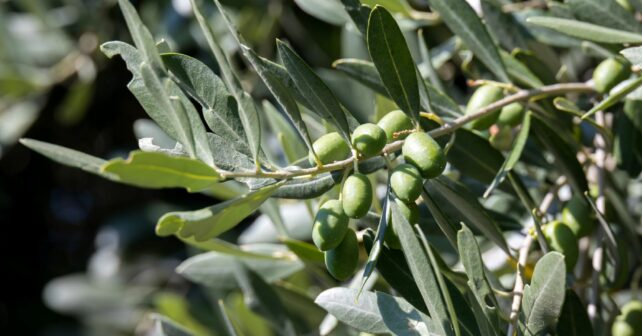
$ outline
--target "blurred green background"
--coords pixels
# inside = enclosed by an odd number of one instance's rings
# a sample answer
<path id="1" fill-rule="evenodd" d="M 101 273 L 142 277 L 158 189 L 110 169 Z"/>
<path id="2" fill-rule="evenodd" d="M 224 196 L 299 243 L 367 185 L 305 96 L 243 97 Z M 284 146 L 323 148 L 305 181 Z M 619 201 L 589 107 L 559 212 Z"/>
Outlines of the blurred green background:
<path id="1" fill-rule="evenodd" d="M 131 41 L 115 0 L 12 0 L 0 2 L 0 213 L 3 265 L 0 300 L 0 335 L 109 335 L 134 333 L 133 326 L 138 325 L 140 302 L 134 302 L 137 294 L 149 287 L 169 287 L 189 293 L 190 286 L 173 274 L 173 269 L 186 255 L 185 247 L 173 238 L 159 238 L 154 235 L 153 227 L 159 215 L 168 210 L 201 207 L 213 203 L 210 198 L 177 190 L 151 191 L 116 184 L 78 170 L 57 164 L 16 143 L 20 137 L 28 137 L 61 145 L 105 158 L 121 156 L 138 147 L 134 127 L 144 128 L 145 113 L 125 86 L 131 77 L 121 59 L 108 60 L 98 49 L 101 43 L 112 40 Z M 243 33 L 263 56 L 274 58 L 274 37 L 286 38 L 313 66 L 327 67 L 340 55 L 341 29 L 318 20 L 305 13 L 292 0 L 229 0 L 226 4 L 239 10 L 238 20 Z M 188 0 L 168 1 L 133 1 L 155 37 L 167 39 L 173 49 L 197 57 L 215 67 L 212 57 L 199 47 L 200 35 L 192 18 Z M 205 8 L 212 12 L 213 4 L 206 1 Z M 249 77 L 244 79 L 251 84 L 256 78 Z"/>

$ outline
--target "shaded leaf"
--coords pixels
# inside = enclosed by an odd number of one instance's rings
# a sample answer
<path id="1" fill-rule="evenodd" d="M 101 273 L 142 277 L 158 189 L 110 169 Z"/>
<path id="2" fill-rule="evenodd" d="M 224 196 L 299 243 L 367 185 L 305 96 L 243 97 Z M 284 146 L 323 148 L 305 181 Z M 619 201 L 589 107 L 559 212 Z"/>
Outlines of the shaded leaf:
<path id="1" fill-rule="evenodd" d="M 496 176 L 486 190 L 483 197 L 488 197 L 493 190 L 502 182 L 510 171 L 512 171 L 515 166 L 518 162 L 525 147 L 530 130 L 531 120 L 531 112 L 529 111 L 524 116 L 524 118 L 521 124 L 521 128 L 517 136 L 514 141 L 511 151 Z"/>
<path id="2" fill-rule="evenodd" d="M 528 23 L 552 29 L 559 32 L 578 38 L 596 42 L 613 44 L 630 43 L 642 43 L 642 35 L 625 31 L 605 27 L 589 23 L 573 20 L 550 17 L 539 16 L 537 17 L 531 17 L 527 19 Z"/>
<path id="3" fill-rule="evenodd" d="M 571 289 L 567 289 L 559 320 L 556 327 L 556 332 L 558 335 L 579 336 L 590 336 L 594 335 L 593 328 L 585 307 L 577 294 Z"/>
<path id="4" fill-rule="evenodd" d="M 437 204 L 443 205 L 441 200 L 445 200 L 450 206 L 448 216 L 456 218 L 458 222 L 463 222 L 474 227 L 497 245 L 509 256 L 511 256 L 508 246 L 502 234 L 497 225 L 478 201 L 465 186 L 444 176 L 441 176 L 435 179 L 429 180 L 425 183 L 426 191 L 436 200 Z"/>
<path id="5" fill-rule="evenodd" d="M 482 22 L 470 6 L 466 0 L 431 0 L 430 6 L 439 13 L 446 24 L 464 43 L 499 80 L 505 82 L 509 82 L 509 77 L 495 44 Z"/>
<path id="6" fill-rule="evenodd" d="M 544 146 L 548 150 L 554 155 L 555 159 L 554 163 L 563 174 L 567 177 L 570 184 L 578 194 L 582 194 L 588 189 L 588 185 L 586 179 L 583 169 L 576 157 L 576 150 L 569 144 L 556 132 L 552 129 L 543 121 L 539 117 L 535 116 L 532 120 L 531 128 L 535 136 Z"/>
<path id="7" fill-rule="evenodd" d="M 454 144 L 447 153 L 447 160 L 463 174 L 478 180 L 486 184 L 491 183 L 504 162 L 504 156 L 488 142 L 488 140 L 471 131 L 464 129 L 460 129 L 455 132 L 455 139 Z"/>
<path id="8" fill-rule="evenodd" d="M 281 335 L 297 335 L 293 324 L 288 317 L 284 307 L 278 295 L 270 285 L 260 276 L 241 262 L 235 264 L 235 278 L 243 293 L 246 305 L 253 311 L 264 317 Z"/>

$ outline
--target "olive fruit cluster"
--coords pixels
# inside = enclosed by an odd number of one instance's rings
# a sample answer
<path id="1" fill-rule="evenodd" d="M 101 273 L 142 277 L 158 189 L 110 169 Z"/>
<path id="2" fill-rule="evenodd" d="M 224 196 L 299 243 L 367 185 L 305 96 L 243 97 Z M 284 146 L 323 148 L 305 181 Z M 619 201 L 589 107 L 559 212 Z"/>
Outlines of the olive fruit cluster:
<path id="1" fill-rule="evenodd" d="M 351 136 L 351 144 L 347 143 L 338 133 L 332 132 L 321 137 L 312 145 L 317 158 L 310 151 L 309 160 L 312 165 L 318 159 L 323 165 L 346 159 L 353 153 L 357 155 L 356 159 L 366 159 L 380 154 L 387 143 L 405 139 L 401 152 L 405 163 L 398 164 L 390 173 L 389 186 L 396 196 L 395 200 L 405 218 L 412 223 L 418 223 L 419 213 L 416 201 L 420 196 L 423 186 L 423 180 L 439 176 L 445 168 L 446 164 L 445 156 L 439 144 L 426 133 L 414 131 L 415 127 L 412 121 L 403 111 L 395 110 L 385 115 L 377 124 L 367 123 L 356 127 Z M 326 266 L 331 275 L 339 280 L 345 280 L 354 274 L 358 263 L 359 247 L 355 231 L 349 227 L 350 219 L 359 219 L 365 216 L 371 207 L 374 194 L 371 182 L 367 176 L 355 171 L 342 182 L 340 199 L 329 200 L 322 204 L 315 217 L 312 235 L 313 241 L 319 250 L 324 252 Z M 386 235 L 386 243 L 393 248 L 399 248 L 399 241 L 394 231 L 394 223 L 391 222 L 390 229 Z"/>
<path id="2" fill-rule="evenodd" d="M 573 231 L 566 223 L 559 221 L 553 221 L 547 224 L 543 228 L 543 234 L 552 250 L 562 253 L 565 257 L 565 261 L 567 272 L 571 272 L 577 261 L 579 254 L 578 240 Z"/>
<path id="3" fill-rule="evenodd" d="M 642 302 L 637 300 L 629 302 L 622 307 L 621 314 L 616 317 L 611 330 L 613 336 L 638 336 L 642 335 Z"/>

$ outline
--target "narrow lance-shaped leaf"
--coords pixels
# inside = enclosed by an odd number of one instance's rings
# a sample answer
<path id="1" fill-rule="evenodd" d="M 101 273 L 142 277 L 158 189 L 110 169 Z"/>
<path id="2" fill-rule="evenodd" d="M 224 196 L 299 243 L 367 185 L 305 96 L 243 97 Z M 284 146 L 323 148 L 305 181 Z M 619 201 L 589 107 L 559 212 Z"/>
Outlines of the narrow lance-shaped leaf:
<path id="1" fill-rule="evenodd" d="M 191 157 L 197 157 L 209 164 L 213 163 L 211 151 L 208 144 L 205 129 L 198 114 L 189 100 L 178 87 L 165 76 L 161 77 L 146 63 L 140 52 L 131 45 L 117 41 L 101 44 L 101 50 L 110 58 L 118 54 L 122 57 L 133 76 L 127 87 L 134 95 L 150 117 L 157 123 L 160 128 L 172 138 L 180 143 Z M 143 76 L 143 69 L 147 69 L 146 76 Z M 169 96 L 173 98 L 170 102 Z"/>
<path id="2" fill-rule="evenodd" d="M 339 102 L 328 87 L 300 57 L 289 47 L 281 41 L 277 40 L 277 46 L 284 65 L 301 94 L 308 100 L 314 111 L 324 118 L 330 118 L 346 141 L 350 144 L 350 129 L 344 112 Z"/>
<path id="3" fill-rule="evenodd" d="M 229 139 L 233 141 L 245 144 L 245 132 L 241 121 L 238 114 L 236 103 L 223 82 L 207 65 L 196 59 L 186 55 L 175 53 L 161 54 L 161 56 L 166 66 L 177 82 L 184 90 L 202 106 L 204 118 L 210 128 L 218 135 Z"/>
<path id="4" fill-rule="evenodd" d="M 251 49 L 245 45 L 241 45 L 244 54 L 281 106 L 310 151 L 313 151 L 312 145 L 312 141 L 307 128 L 303 120 L 298 106 L 293 96 L 287 87 L 277 75 L 271 72 L 269 68 L 265 66 L 265 61 L 260 57 Z"/>
<path id="5" fill-rule="evenodd" d="M 488 68 L 501 81 L 506 82 L 510 81 L 504 65 L 494 42 L 482 22 L 470 6 L 466 0 L 430 0 L 430 6 L 440 14 L 446 24 L 456 35 L 462 39 L 464 43 Z"/>
<path id="6" fill-rule="evenodd" d="M 157 234 L 161 236 L 167 236 L 173 234 L 177 234 L 183 237 L 194 237 L 196 241 L 204 241 L 213 238 L 235 226 L 252 213 L 283 184 L 277 183 L 242 196 L 213 206 L 194 211 L 174 212 L 167 213 L 159 219 L 156 229 Z"/>
<path id="7" fill-rule="evenodd" d="M 493 190 L 504 180 L 506 176 L 516 165 L 523 151 L 527 141 L 530 129 L 531 121 L 531 113 L 530 111 L 525 114 L 521 128 L 514 142 L 510 153 L 494 179 L 485 192 L 483 197 L 488 197 Z"/>
<path id="8" fill-rule="evenodd" d="M 638 32 L 642 32 L 642 25 L 638 22 L 633 14 L 627 10 L 615 0 L 567 0 L 566 3 L 570 8 L 575 17 L 581 20 L 608 27 L 625 31 Z"/>
<path id="9" fill-rule="evenodd" d="M 223 78 L 231 93 L 237 101 L 239 116 L 244 129 L 255 164 L 256 168 L 260 167 L 259 156 L 261 149 L 260 145 L 261 133 L 260 121 L 257 108 L 249 95 L 243 91 L 240 81 L 236 75 L 229 60 L 216 39 L 212 29 L 201 12 L 195 0 L 191 0 L 192 8 L 202 30 L 208 44 L 215 57 L 223 75 Z"/>
<path id="10" fill-rule="evenodd" d="M 154 40 L 150 32 L 141 20 L 133 5 L 131 4 L 129 0 L 119 0 L 119 6 L 124 16 L 127 25 L 135 45 L 141 52 L 144 58 L 152 67 L 156 71 L 161 71 L 164 69 Z"/>
<path id="11" fill-rule="evenodd" d="M 498 303 L 491 286 L 485 274 L 483 261 L 481 255 L 477 242 L 472 232 L 463 224 L 462 229 L 458 232 L 457 237 L 459 250 L 460 260 L 469 278 L 468 285 L 478 303 L 482 309 L 487 320 L 497 333 L 498 322 L 500 321 L 497 309 Z M 486 302 L 491 302 L 494 306 L 489 306 Z"/>
<path id="12" fill-rule="evenodd" d="M 526 335 L 539 335 L 545 331 L 553 328 L 561 312 L 565 294 L 565 280 L 566 268 L 563 255 L 557 252 L 549 252 L 536 263 L 530 285 L 525 285 L 522 303 L 523 319 L 525 327 L 523 331 Z"/>
<path id="13" fill-rule="evenodd" d="M 439 334 L 448 335 L 453 335 L 453 329 L 441 295 L 441 292 L 434 274 L 435 270 L 429 261 L 412 227 L 405 218 L 396 203 L 390 203 L 392 220 L 395 224 L 395 228 L 402 246 L 403 251 L 413 276 L 422 295 L 434 324 Z"/>
<path id="14" fill-rule="evenodd" d="M 384 85 L 390 96 L 403 111 L 418 121 L 420 104 L 419 91 L 416 66 L 400 29 L 393 17 L 384 7 L 376 6 L 370 13 L 367 35 L 367 43 L 370 55 Z"/>
<path id="15" fill-rule="evenodd" d="M 129 158 L 125 160 L 120 158 L 114 159 L 102 164 L 101 171 L 116 176 L 120 182 L 147 188 L 166 188 L 179 187 L 184 188 L 191 192 L 203 190 L 211 187 L 220 181 L 220 175 L 211 167 L 200 161 L 184 157 L 171 156 L 161 153 L 136 151 L 129 154 Z"/>
<path id="16" fill-rule="evenodd" d="M 374 270 L 380 253 L 383 247 L 385 234 L 391 234 L 388 228 L 390 212 L 391 194 L 390 186 L 389 183 L 386 192 L 386 197 L 384 200 L 382 207 L 383 209 L 378 226 L 376 235 L 372 247 L 369 252 L 367 261 L 364 268 L 363 280 L 360 289 L 361 290 Z"/>
<path id="17" fill-rule="evenodd" d="M 170 135 L 183 145 L 190 156 L 198 158 L 209 164 L 213 164 L 213 159 L 207 138 L 204 126 L 197 112 L 189 100 L 177 86 L 177 85 L 168 78 L 162 79 L 155 74 L 149 66 L 143 63 L 140 68 L 143 82 L 155 100 L 164 113 L 166 118 L 165 122 L 172 123 L 174 126 Z"/>
<path id="18" fill-rule="evenodd" d="M 552 29 L 559 32 L 575 37 L 596 42 L 613 44 L 632 43 L 642 43 L 642 35 L 625 31 L 605 27 L 589 23 L 574 20 L 541 16 L 543 17 L 531 17 L 527 19 L 528 23 Z"/>
<path id="19" fill-rule="evenodd" d="M 81 169 L 82 170 L 112 180 L 117 180 L 117 176 L 102 171 L 100 167 L 108 161 L 75 150 L 52 144 L 32 139 L 22 138 L 24 139 L 20 139 L 20 143 L 29 148 L 37 152 L 58 163 L 68 166 Z"/>

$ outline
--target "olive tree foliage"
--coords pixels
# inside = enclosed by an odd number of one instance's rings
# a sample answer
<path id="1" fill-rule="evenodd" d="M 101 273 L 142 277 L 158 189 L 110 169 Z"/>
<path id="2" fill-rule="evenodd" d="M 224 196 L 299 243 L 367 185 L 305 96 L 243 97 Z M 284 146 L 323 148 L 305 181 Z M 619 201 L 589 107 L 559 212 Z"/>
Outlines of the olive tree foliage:
<path id="1" fill-rule="evenodd" d="M 574 0 L 551 2 L 482 0 L 477 11 L 465 0 L 406 1 L 402 0 L 295 0 L 302 10 L 321 20 L 343 27 L 344 57 L 333 62 L 333 70 L 312 68 L 286 41 L 276 40 L 277 59 L 265 59 L 238 33 L 234 14 L 213 0 L 236 54 L 245 62 L 240 66 L 222 44 L 221 32 L 213 30 L 206 5 L 192 0 L 194 18 L 218 67 L 218 73 L 196 58 L 175 52 L 152 35 L 128 0 L 118 1 L 134 43 L 110 41 L 99 47 L 108 58 L 121 57 L 132 74 L 128 87 L 157 127 L 155 134 L 139 139 L 140 148 L 125 158 L 107 160 L 32 139 L 22 139 L 22 144 L 56 161 L 117 182 L 144 188 L 181 188 L 220 199 L 207 208 L 168 212 L 158 219 L 155 233 L 162 237 L 174 236 L 199 252 L 180 263 L 175 272 L 203 288 L 213 307 L 210 324 L 190 315 L 189 309 L 159 309 L 151 317 L 160 335 L 313 334 L 484 335 L 597 335 L 621 331 L 634 324 L 618 308 L 635 298 L 640 275 L 640 172 L 642 168 L 642 77 L 638 76 L 642 58 L 642 25 L 638 19 L 642 1 Z M 232 242 L 219 238 L 258 210 L 273 228 L 255 223 Z M 271 97 L 259 102 L 249 92 L 243 76 L 245 67 L 259 77 Z M 244 305 L 233 304 L 226 298 L 242 292 Z M 181 298 L 175 295 L 164 299 L 180 307 Z"/>

